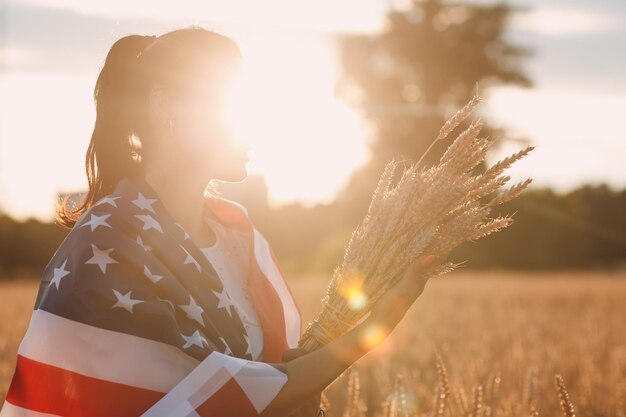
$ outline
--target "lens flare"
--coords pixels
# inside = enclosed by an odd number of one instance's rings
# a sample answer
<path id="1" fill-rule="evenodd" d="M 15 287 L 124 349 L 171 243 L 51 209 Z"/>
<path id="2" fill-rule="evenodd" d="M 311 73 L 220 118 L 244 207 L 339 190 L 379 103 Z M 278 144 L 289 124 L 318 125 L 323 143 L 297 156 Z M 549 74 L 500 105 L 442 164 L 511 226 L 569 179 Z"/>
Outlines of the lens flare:
<path id="1" fill-rule="evenodd" d="M 363 282 L 363 278 L 360 274 L 356 273 L 349 279 L 345 280 L 342 284 L 339 289 L 341 294 L 347 301 L 350 308 L 354 310 L 360 310 L 366 306 L 367 302 L 367 296 L 364 292 L 362 288 Z"/>
<path id="2" fill-rule="evenodd" d="M 371 325 L 365 328 L 359 339 L 361 345 L 368 350 L 376 347 L 383 343 L 389 333 L 389 332 L 384 326 L 380 325 Z"/>

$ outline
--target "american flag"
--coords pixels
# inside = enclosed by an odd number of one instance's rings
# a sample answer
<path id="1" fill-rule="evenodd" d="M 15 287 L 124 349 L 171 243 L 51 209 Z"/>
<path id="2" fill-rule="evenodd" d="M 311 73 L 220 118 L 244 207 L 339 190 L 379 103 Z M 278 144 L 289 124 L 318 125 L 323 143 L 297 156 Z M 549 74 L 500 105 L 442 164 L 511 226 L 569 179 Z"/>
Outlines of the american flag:
<path id="1" fill-rule="evenodd" d="M 16 367 L 0 417 L 33 416 L 147 417 L 166 416 L 255 416 L 261 413 L 287 381 L 287 375 L 267 363 L 280 362 L 284 351 L 297 346 L 302 329 L 300 312 L 284 279 L 270 245 L 252 223 L 244 206 L 234 201 L 207 194 L 204 198 L 204 213 L 245 237 L 249 244 L 248 291 L 262 326 L 264 347 L 262 361 L 253 361 L 244 325 L 222 283 L 227 277 L 218 275 L 207 258 L 161 202 L 154 189 L 140 176 L 122 178 L 113 192 L 99 200 L 84 213 L 56 251 L 44 270 L 29 326 L 18 350 Z"/>

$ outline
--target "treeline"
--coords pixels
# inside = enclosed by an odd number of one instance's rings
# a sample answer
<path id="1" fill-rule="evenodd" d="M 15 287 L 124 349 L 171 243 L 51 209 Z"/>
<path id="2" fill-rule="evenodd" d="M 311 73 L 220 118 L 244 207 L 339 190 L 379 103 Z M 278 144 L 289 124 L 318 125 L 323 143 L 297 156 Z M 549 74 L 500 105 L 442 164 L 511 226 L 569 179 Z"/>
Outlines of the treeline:
<path id="1" fill-rule="evenodd" d="M 513 214 L 514 223 L 506 229 L 473 242 L 464 243 L 449 256 L 455 262 L 466 261 L 465 268 L 551 269 L 612 268 L 626 267 L 626 190 L 615 191 L 603 185 L 582 187 L 565 194 L 559 194 L 550 189 L 529 189 L 516 199 L 502 206 L 491 217 L 501 214 Z M 266 234 L 281 261 L 291 269 L 302 272 L 311 271 L 329 273 L 340 260 L 352 230 L 365 213 L 363 209 L 356 211 L 333 209 L 330 205 L 307 209 L 294 205 L 270 213 L 262 231 Z"/>
<path id="2" fill-rule="evenodd" d="M 465 243 L 449 256 L 455 261 L 467 261 L 465 268 L 551 269 L 574 268 L 614 268 L 626 266 L 626 190 L 614 191 L 606 186 L 585 186 L 565 194 L 556 193 L 550 189 L 528 189 L 519 198 L 502 206 L 498 213 L 513 214 L 514 222 L 509 228 L 473 243 Z M 248 207 L 250 215 L 255 224 L 270 242 L 285 273 L 319 273 L 330 274 L 343 255 L 343 251 L 353 229 L 364 214 L 366 207 L 343 204 L 319 205 L 309 208 L 294 204 L 271 210 L 258 193 L 251 199 L 251 193 L 246 193 L 239 200 Z M 53 223 L 44 223 L 31 219 L 24 222 L 18 222 L 5 215 L 0 217 L 0 279 L 24 276 L 38 277 L 66 235 L 68 231 Z"/>
<path id="3" fill-rule="evenodd" d="M 40 276 L 48 262 L 67 234 L 67 230 L 53 223 L 43 223 L 34 219 L 29 219 L 23 222 L 19 222 L 4 214 L 0 214 L 0 279 Z"/>

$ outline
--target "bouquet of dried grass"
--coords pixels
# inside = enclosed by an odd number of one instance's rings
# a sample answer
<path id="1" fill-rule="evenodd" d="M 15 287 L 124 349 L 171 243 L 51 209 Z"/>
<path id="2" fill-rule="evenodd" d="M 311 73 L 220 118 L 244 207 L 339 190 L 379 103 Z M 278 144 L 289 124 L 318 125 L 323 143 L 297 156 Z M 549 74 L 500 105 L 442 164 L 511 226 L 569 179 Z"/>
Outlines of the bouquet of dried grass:
<path id="1" fill-rule="evenodd" d="M 393 176 L 399 164 L 393 158 L 387 163 L 375 189 L 366 215 L 353 232 L 345 250 L 343 261 L 335 269 L 322 304 L 322 310 L 307 327 L 299 343 L 306 351 L 312 351 L 328 343 L 346 332 L 367 314 L 379 297 L 399 280 L 413 260 L 424 254 L 447 253 L 465 241 L 473 241 L 509 226 L 512 222 L 512 216 L 487 217 L 493 207 L 516 197 L 531 183 L 530 178 L 516 184 L 492 198 L 487 196 L 495 192 L 511 178 L 502 172 L 516 161 L 522 158 L 535 147 L 530 146 L 498 162 L 479 175 L 471 174 L 483 161 L 493 140 L 488 137 L 478 138 L 483 123 L 478 119 L 459 135 L 447 149 L 438 164 L 426 169 L 418 166 L 422 159 L 405 169 L 396 184 L 392 185 Z M 475 94 L 469 102 L 443 125 L 438 136 L 423 155 L 428 152 L 436 142 L 444 139 L 470 115 L 482 98 Z M 459 264 L 447 262 L 425 269 L 423 273 L 429 278 L 453 271 Z"/>

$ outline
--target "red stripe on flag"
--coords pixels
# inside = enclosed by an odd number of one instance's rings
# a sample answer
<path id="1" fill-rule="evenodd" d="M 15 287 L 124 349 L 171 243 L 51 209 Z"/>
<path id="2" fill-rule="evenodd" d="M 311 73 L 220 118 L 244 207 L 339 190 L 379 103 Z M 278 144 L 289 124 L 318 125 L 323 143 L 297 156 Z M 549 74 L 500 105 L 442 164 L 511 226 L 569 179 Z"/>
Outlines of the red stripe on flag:
<path id="1" fill-rule="evenodd" d="M 231 377 L 221 388 L 200 405 L 196 407 L 196 412 L 202 417 L 224 417 L 225 410 L 228 410 L 227 416 L 231 417 L 250 417 L 259 416 L 254 406 L 250 401 L 244 391 L 234 378 Z M 193 398 L 190 398 L 190 402 L 194 403 Z M 224 368 L 223 372 L 228 373 Z"/>
<path id="2" fill-rule="evenodd" d="M 72 417 L 88 416 L 93 417 L 137 417 L 166 394 L 158 392 L 90 377 L 30 359 L 18 354 L 16 368 L 11 384 L 7 393 L 6 400 L 14 405 L 39 412 Z"/>
<path id="3" fill-rule="evenodd" d="M 263 362 L 281 362 L 283 353 L 289 348 L 286 338 L 286 332 L 283 308 L 282 302 L 275 288 L 261 270 L 259 266 L 251 243 L 251 249 L 250 254 L 251 258 L 250 269 L 248 277 L 248 283 L 249 292 L 253 302 L 262 327 L 264 337 L 263 356 Z"/>
<path id="4" fill-rule="evenodd" d="M 270 245 L 268 245 L 269 250 L 273 261 L 280 274 L 281 278 L 285 284 L 285 286 L 289 292 L 290 296 L 294 300 L 294 304 L 298 312 L 299 320 L 299 336 L 302 335 L 303 326 L 302 323 L 302 315 L 298 303 L 295 302 L 295 298 L 292 293 L 291 289 L 285 280 L 281 269 L 277 259 Z"/>

